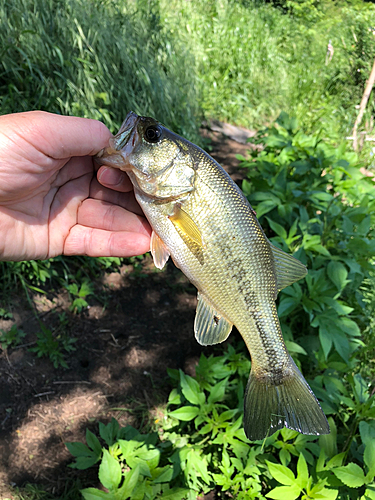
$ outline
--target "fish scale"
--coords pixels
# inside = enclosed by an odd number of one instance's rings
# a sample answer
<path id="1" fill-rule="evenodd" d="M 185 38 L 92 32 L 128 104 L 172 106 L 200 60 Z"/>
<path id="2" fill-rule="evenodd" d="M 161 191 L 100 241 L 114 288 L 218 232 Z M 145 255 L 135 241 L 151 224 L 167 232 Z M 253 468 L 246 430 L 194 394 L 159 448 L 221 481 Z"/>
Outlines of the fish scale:
<path id="1" fill-rule="evenodd" d="M 165 128 L 152 118 L 142 117 L 130 112 L 116 136 L 110 140 L 110 145 L 98 154 L 97 162 L 127 171 L 132 182 L 136 197 L 152 228 L 151 249 L 156 267 L 163 268 L 170 255 L 174 262 L 198 289 L 198 303 L 194 329 L 197 340 L 204 346 L 223 342 L 229 335 L 234 324 L 238 328 L 250 352 L 252 364 L 244 402 L 244 427 L 249 440 L 259 440 L 285 426 L 306 434 L 325 434 L 329 432 L 329 426 L 316 398 L 286 349 L 281 330 L 275 302 L 277 292 L 306 275 L 306 268 L 296 259 L 273 246 L 266 237 L 250 205 L 238 187 L 217 162 L 201 149 Z"/>

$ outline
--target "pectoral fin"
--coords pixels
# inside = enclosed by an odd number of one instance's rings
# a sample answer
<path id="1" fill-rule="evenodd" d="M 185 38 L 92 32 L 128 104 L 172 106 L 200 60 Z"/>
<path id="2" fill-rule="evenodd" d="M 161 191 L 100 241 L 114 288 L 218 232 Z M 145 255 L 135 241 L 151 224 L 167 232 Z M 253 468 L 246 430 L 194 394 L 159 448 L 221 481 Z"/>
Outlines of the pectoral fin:
<path id="1" fill-rule="evenodd" d="M 163 242 L 157 234 L 153 230 L 151 237 L 150 250 L 153 257 L 154 264 L 158 269 L 162 269 L 168 260 L 170 255 L 169 251 Z"/>
<path id="2" fill-rule="evenodd" d="M 198 227 L 191 217 L 182 209 L 180 205 L 176 205 L 174 214 L 168 217 L 171 221 L 176 229 L 178 233 L 190 250 L 196 257 L 202 266 L 204 262 L 203 253 L 203 244 L 202 237 L 200 231 Z"/>
<path id="3" fill-rule="evenodd" d="M 202 295 L 198 293 L 198 302 L 194 326 L 195 336 L 198 342 L 202 345 L 212 345 L 225 341 L 229 335 L 232 329 L 232 324 L 218 314 L 215 310 L 206 300 Z"/>
<path id="4" fill-rule="evenodd" d="M 305 265 L 291 255 L 288 254 L 276 247 L 271 244 L 271 251 L 272 249 L 275 264 L 277 285 L 277 290 L 278 292 L 283 289 L 295 282 L 303 278 L 307 273 L 307 269 Z"/>

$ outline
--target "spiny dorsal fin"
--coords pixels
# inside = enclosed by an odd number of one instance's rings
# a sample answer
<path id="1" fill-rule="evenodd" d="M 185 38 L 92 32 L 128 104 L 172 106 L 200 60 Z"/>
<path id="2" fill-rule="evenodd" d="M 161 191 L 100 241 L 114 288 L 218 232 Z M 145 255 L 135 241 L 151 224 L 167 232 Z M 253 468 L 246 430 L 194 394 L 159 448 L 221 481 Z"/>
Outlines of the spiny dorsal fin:
<path id="1" fill-rule="evenodd" d="M 169 217 L 174 226 L 184 242 L 202 265 L 204 261 L 203 256 L 203 244 L 202 237 L 200 231 L 198 227 L 191 217 L 182 209 L 180 205 L 176 205 L 175 208 L 174 214 Z"/>
<path id="2" fill-rule="evenodd" d="M 202 295 L 198 293 L 198 302 L 194 326 L 195 336 L 198 342 L 202 345 L 212 345 L 225 341 L 229 335 L 232 329 L 232 324 L 218 314 L 214 308 L 210 305 Z"/>
<path id="3" fill-rule="evenodd" d="M 277 287 L 278 292 L 283 289 L 295 282 L 303 278 L 307 273 L 307 267 L 294 257 L 288 254 L 276 247 L 271 244 L 270 243 L 273 254 L 275 264 Z"/>
<path id="4" fill-rule="evenodd" d="M 151 253 L 153 257 L 154 264 L 158 269 L 162 269 L 168 260 L 170 255 L 169 251 L 163 242 L 157 234 L 153 231 L 151 236 L 150 249 Z"/>

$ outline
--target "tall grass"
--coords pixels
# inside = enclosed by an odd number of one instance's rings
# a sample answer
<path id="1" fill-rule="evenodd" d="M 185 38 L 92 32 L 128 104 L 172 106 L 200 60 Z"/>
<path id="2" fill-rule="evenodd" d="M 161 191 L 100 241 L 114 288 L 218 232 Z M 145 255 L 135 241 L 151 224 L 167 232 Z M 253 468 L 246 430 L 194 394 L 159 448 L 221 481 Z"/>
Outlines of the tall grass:
<path id="1" fill-rule="evenodd" d="M 192 139 L 197 140 L 198 91 L 195 77 L 190 77 L 194 61 L 184 45 L 161 24 L 158 3 L 143 1 L 120 2 L 113 0 L 6 0 L 0 3 L 0 104 L 2 113 L 34 109 L 42 109 L 54 112 L 102 119 L 112 130 L 116 130 L 130 109 L 140 114 L 154 116 L 169 126 Z"/>
<path id="2" fill-rule="evenodd" d="M 363 2 L 319 2 L 320 8 L 286 10 L 259 0 L 119 0 L 3 0 L 0 5 L 0 104 L 2 113 L 38 108 L 60 113 L 93 117 L 103 120 L 115 131 L 130 108 L 141 114 L 153 115 L 175 130 L 199 142 L 197 131 L 201 114 L 256 128 L 270 122 L 283 110 L 297 117 L 307 131 L 313 129 L 323 122 L 328 123 L 331 131 L 350 132 L 375 50 L 375 37 L 369 29 L 375 22 L 375 5 Z M 325 65 L 327 46 L 330 39 L 335 51 L 332 61 Z M 375 108 L 371 105 L 366 120 Z"/>
<path id="3" fill-rule="evenodd" d="M 355 105 L 358 105 L 375 53 L 375 38 L 369 28 L 375 23 L 375 5 L 359 2 L 355 5 L 345 2 L 319 2 L 320 10 L 313 8 L 302 17 L 267 3 L 258 1 L 208 0 L 204 2 L 179 0 L 163 1 L 165 24 L 180 35 L 190 47 L 198 66 L 198 72 L 202 81 L 203 105 L 206 114 L 249 126 L 257 127 L 275 119 L 282 109 L 297 117 L 307 130 L 311 130 L 323 121 L 329 123 L 330 128 L 346 133 L 350 130 L 356 115 Z M 326 65 L 327 46 L 331 39 L 334 50 L 333 60 Z"/>

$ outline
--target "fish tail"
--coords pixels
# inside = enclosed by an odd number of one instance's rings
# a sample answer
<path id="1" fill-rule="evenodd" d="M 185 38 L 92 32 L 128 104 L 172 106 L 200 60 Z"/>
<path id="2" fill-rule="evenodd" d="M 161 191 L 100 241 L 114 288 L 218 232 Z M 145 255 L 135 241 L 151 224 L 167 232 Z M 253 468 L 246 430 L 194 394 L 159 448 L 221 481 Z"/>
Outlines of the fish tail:
<path id="1" fill-rule="evenodd" d="M 244 427 L 247 437 L 251 440 L 260 440 L 272 434 L 277 430 L 286 427 L 297 431 L 303 434 L 315 435 L 326 434 L 330 432 L 329 425 L 318 401 L 304 378 L 291 358 L 290 363 L 284 375 L 273 376 L 269 374 L 257 376 L 256 371 L 252 368 L 247 385 L 244 404 Z"/>

